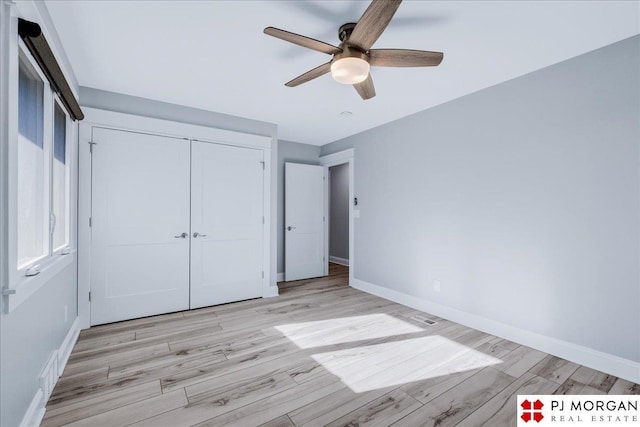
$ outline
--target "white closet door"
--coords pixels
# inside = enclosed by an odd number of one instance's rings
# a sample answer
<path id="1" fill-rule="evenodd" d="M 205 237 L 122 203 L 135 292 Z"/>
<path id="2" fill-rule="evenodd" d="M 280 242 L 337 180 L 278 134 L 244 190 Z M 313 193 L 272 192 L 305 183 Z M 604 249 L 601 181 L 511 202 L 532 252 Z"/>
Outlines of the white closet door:
<path id="1" fill-rule="evenodd" d="M 92 230 L 91 321 L 92 325 L 187 309 L 189 305 L 189 183 L 190 146 L 187 140 L 98 128 L 93 128 L 92 180 Z"/>
<path id="2" fill-rule="evenodd" d="M 191 308 L 201 307 L 259 297 L 262 295 L 262 282 L 263 182 L 263 154 L 261 150 L 194 141 L 192 145 L 191 266 Z"/>

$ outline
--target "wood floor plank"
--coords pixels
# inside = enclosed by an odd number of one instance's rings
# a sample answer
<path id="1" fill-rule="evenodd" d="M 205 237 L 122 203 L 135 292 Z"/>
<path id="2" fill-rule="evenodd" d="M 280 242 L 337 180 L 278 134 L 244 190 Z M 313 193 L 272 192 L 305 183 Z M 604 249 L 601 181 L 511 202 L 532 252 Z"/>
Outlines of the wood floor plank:
<path id="1" fill-rule="evenodd" d="M 78 341 L 73 349 L 74 354 L 80 354 L 86 351 L 91 351 L 97 348 L 108 348 L 118 344 L 129 342 L 135 340 L 135 331 L 125 331 L 120 333 L 105 335 L 107 336 L 97 335 L 88 337 Z"/>
<path id="2" fill-rule="evenodd" d="M 555 382 L 559 384 L 563 384 L 579 367 L 580 365 L 555 356 L 548 355 L 530 370 L 531 373 L 541 377 Z"/>
<path id="3" fill-rule="evenodd" d="M 95 398 L 87 399 L 72 404 L 64 405 L 48 405 L 41 427 L 54 427 L 61 426 L 90 417 L 143 400 L 162 394 L 159 380 L 156 381 L 145 383 L 140 385 L 123 389 L 121 392 L 116 392 Z"/>
<path id="4" fill-rule="evenodd" d="M 116 426 L 126 426 L 153 416 L 157 414 L 166 412 L 176 408 L 185 407 L 188 403 L 184 390 L 178 390 L 170 393 L 157 396 L 106 412 L 86 418 L 67 424 L 70 427 L 75 427 Z"/>
<path id="5" fill-rule="evenodd" d="M 610 390 L 617 379 L 617 377 L 601 372 L 595 370 L 584 366 L 581 366 L 568 378 L 576 382 L 584 385 L 588 387 L 594 388 L 602 392 L 606 393 Z"/>
<path id="6" fill-rule="evenodd" d="M 367 426 L 371 427 L 378 426 L 388 426 L 401 419 L 406 415 L 419 408 L 421 404 L 400 389 L 396 389 L 350 413 L 328 424 L 327 427 L 350 426 Z"/>
<path id="7" fill-rule="evenodd" d="M 427 403 L 461 383 L 481 371 L 482 368 L 454 373 L 448 375 L 444 375 L 430 378 L 418 381 L 411 382 L 400 387 L 402 389 L 416 399 L 423 403 Z"/>
<path id="8" fill-rule="evenodd" d="M 520 346 L 509 353 L 503 358 L 503 362 L 495 367 L 499 370 L 513 377 L 519 377 L 532 368 L 548 355 L 547 354 L 537 350 L 524 346 Z"/>
<path id="9" fill-rule="evenodd" d="M 89 384 L 105 380 L 108 378 L 109 366 L 103 366 L 90 370 L 83 369 L 77 370 L 72 366 L 67 366 L 62 376 L 58 381 L 54 390 L 54 394 L 71 387 L 75 387 L 79 384 Z"/>
<path id="10" fill-rule="evenodd" d="M 146 327 L 151 327 L 165 323 L 172 323 L 181 319 L 184 318 L 182 312 L 176 312 L 160 315 L 147 317 L 131 320 L 96 326 L 82 331 L 79 337 L 83 339 L 98 335 L 100 336 L 104 336 L 126 332 Z"/>
<path id="11" fill-rule="evenodd" d="M 603 391 L 586 385 L 571 379 L 566 380 L 553 394 L 560 395 L 604 395 L 607 394 Z"/>
<path id="12" fill-rule="evenodd" d="M 189 403 L 183 407 L 172 410 L 144 421 L 140 425 L 177 427 L 182 426 L 190 426 L 202 422 L 273 395 L 295 386 L 296 384 L 288 375 L 279 373 L 256 376 L 238 381 L 226 382 L 224 378 L 219 379 L 224 385 L 208 389 L 199 389 L 199 392 L 187 391 Z"/>
<path id="13" fill-rule="evenodd" d="M 370 402 L 379 398 L 391 391 L 393 391 L 393 387 L 389 388 L 381 389 L 361 393 L 357 393 L 348 388 L 342 389 L 324 398 L 321 403 L 317 402 L 310 403 L 289 413 L 289 418 L 293 421 L 296 426 L 312 426 L 325 425 L 338 419 L 359 409 Z"/>
<path id="14" fill-rule="evenodd" d="M 633 383 L 629 381 L 622 379 L 618 378 L 612 387 L 607 394 L 618 395 L 640 395 L 640 384 Z"/>
<path id="15" fill-rule="evenodd" d="M 265 420 L 273 419 L 286 414 L 297 408 L 319 400 L 346 387 L 336 378 L 328 375 L 286 390 L 277 394 L 242 407 L 230 412 L 195 425 L 198 427 L 208 427 L 226 425 L 249 426 L 259 425 Z"/>
<path id="16" fill-rule="evenodd" d="M 183 367 L 190 363 L 198 366 L 204 363 L 215 363 L 227 360 L 223 353 L 199 349 L 195 349 L 191 351 L 183 350 L 174 351 L 162 354 L 136 359 L 129 361 L 113 363 L 110 367 L 108 377 L 110 379 L 117 378 L 121 378 L 137 374 L 141 372 L 155 370 L 166 367 L 173 366 Z"/>
<path id="17" fill-rule="evenodd" d="M 408 426 L 415 427 L 420 426 L 441 427 L 454 426 L 469 415 L 477 408 L 489 400 L 515 381 L 515 378 L 490 367 L 484 369 L 416 410 L 393 425 L 398 426 Z"/>
<path id="18" fill-rule="evenodd" d="M 182 388 L 208 380 L 233 372 L 262 364 L 288 355 L 292 355 L 300 351 L 294 344 L 287 343 L 280 345 L 271 347 L 246 355 L 246 356 L 209 364 L 203 364 L 175 374 L 164 376 L 161 381 L 163 392 Z"/>
<path id="19" fill-rule="evenodd" d="M 295 425 L 287 415 L 284 415 L 263 424 L 257 427 L 296 427 Z"/>
<path id="20" fill-rule="evenodd" d="M 537 395 L 535 394 L 547 395 L 551 394 L 558 388 L 558 384 L 548 379 L 543 378 L 530 373 L 525 374 L 465 418 L 456 427 L 474 427 L 515 426 L 517 422 L 517 395 L 522 394 Z"/>
<path id="21" fill-rule="evenodd" d="M 498 337 L 497 337 L 487 342 L 482 344 L 476 349 L 479 351 L 491 356 L 502 360 L 505 356 L 520 346 L 516 344 Z"/>
<path id="22" fill-rule="evenodd" d="M 198 322 L 194 321 L 190 322 L 191 319 L 184 319 L 186 323 L 172 326 L 165 326 L 157 328 L 148 328 L 135 332 L 135 336 L 136 340 L 142 340 L 140 339 L 155 337 L 172 336 L 196 329 L 203 329 L 203 333 L 213 332 L 223 330 L 218 324 L 217 318 L 211 318 L 213 319 L 202 320 Z"/>

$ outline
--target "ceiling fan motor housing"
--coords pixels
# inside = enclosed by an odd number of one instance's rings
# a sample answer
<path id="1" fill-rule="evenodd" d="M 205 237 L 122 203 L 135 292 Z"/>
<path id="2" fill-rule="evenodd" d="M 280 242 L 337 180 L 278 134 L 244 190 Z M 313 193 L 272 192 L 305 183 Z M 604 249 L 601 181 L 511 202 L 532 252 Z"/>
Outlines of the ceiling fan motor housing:
<path id="1" fill-rule="evenodd" d="M 339 28 L 338 35 L 341 42 L 345 42 L 348 39 L 356 25 L 356 23 L 347 23 L 345 24 L 344 24 Z"/>
<path id="2" fill-rule="evenodd" d="M 367 62 L 369 62 L 370 57 L 368 53 L 362 51 L 356 47 L 350 46 L 342 42 L 339 47 L 343 50 L 342 51 L 333 55 L 332 63 L 344 58 L 356 58 L 361 59 Z"/>

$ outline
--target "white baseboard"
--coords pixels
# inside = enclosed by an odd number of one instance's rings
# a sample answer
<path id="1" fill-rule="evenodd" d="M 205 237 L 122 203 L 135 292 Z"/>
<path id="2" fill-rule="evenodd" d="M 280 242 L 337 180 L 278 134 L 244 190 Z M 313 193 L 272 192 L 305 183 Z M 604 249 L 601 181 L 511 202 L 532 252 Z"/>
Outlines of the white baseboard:
<path id="1" fill-rule="evenodd" d="M 266 292 L 263 294 L 263 298 L 267 298 L 280 296 L 279 295 L 279 291 L 277 286 L 270 286 L 268 292 Z"/>
<path id="2" fill-rule="evenodd" d="M 330 262 L 338 264 L 349 267 L 349 259 L 342 258 L 333 256 L 329 256 L 329 262 Z"/>
<path id="3" fill-rule="evenodd" d="M 22 427 L 30 427 L 39 426 L 44 416 L 45 412 L 45 408 L 46 402 L 43 402 L 43 392 L 39 387 L 31 402 L 19 426 Z"/>
<path id="4" fill-rule="evenodd" d="M 429 313 L 484 332 L 560 357 L 565 359 L 636 383 L 640 383 L 640 363 L 562 340 L 528 331 L 480 316 L 439 304 L 430 301 L 376 285 L 354 278 L 352 287 L 403 305 Z"/>
<path id="5" fill-rule="evenodd" d="M 279 272 L 281 273 L 277 273 L 277 282 L 281 282 L 284 281 L 284 272 Z"/>
<path id="6" fill-rule="evenodd" d="M 61 376 L 63 372 L 71 353 L 74 346 L 78 338 L 80 331 L 80 325 L 79 318 L 76 317 L 70 329 L 58 351 L 58 370 L 59 368 L 58 376 Z"/>
<path id="7" fill-rule="evenodd" d="M 45 414 L 47 401 L 44 401 L 44 394 L 42 389 L 38 388 L 20 424 L 20 427 L 30 427 L 39 426 Z M 79 318 L 76 317 L 57 352 L 58 356 L 58 378 L 62 373 L 80 333 Z"/>

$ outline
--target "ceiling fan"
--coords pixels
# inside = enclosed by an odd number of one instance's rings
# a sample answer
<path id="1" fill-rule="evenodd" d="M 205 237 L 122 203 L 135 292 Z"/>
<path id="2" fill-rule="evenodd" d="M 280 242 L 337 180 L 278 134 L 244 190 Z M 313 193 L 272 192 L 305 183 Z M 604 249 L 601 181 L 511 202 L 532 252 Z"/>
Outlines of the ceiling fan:
<path id="1" fill-rule="evenodd" d="M 360 96 L 365 100 L 375 96 L 375 88 L 369 71 L 371 66 L 394 67 L 415 67 L 436 66 L 440 64 L 443 58 L 443 53 L 417 50 L 401 49 L 370 49 L 388 25 L 399 6 L 402 0 L 373 0 L 357 23 L 348 23 L 341 26 L 338 33 L 341 43 L 337 47 L 321 41 L 273 27 L 268 27 L 263 30 L 265 34 L 314 50 L 334 56 L 331 60 L 293 79 L 284 85 L 294 87 L 307 82 L 330 72 L 335 81 L 345 84 L 352 84 Z"/>

